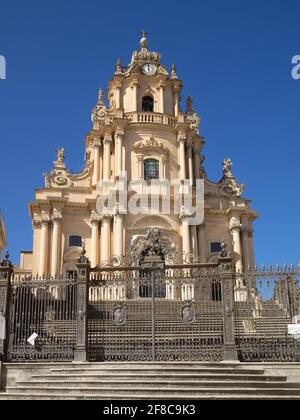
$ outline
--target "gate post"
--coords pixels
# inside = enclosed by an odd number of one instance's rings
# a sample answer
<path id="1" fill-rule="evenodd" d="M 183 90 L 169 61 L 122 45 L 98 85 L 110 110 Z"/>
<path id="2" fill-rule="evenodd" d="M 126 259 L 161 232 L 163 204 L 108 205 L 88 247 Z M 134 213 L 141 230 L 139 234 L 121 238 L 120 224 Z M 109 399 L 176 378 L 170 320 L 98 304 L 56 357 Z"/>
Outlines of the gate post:
<path id="1" fill-rule="evenodd" d="M 10 295 L 11 277 L 13 272 L 13 266 L 9 259 L 9 254 L 7 253 L 4 260 L 0 264 L 0 361 L 7 361 L 7 353 L 9 336 L 8 335 L 8 329 L 9 307 L 10 303 L 9 299 Z"/>
<path id="2" fill-rule="evenodd" d="M 78 270 L 77 287 L 77 338 L 75 350 L 74 355 L 74 362 L 83 362 L 87 361 L 87 324 L 88 318 L 87 313 L 88 307 L 89 291 L 89 287 L 90 263 L 86 256 L 86 252 L 85 248 L 83 248 L 81 256 L 78 261 L 77 266 Z"/>
<path id="3" fill-rule="evenodd" d="M 231 257 L 219 257 L 219 272 L 221 277 L 223 294 L 223 303 L 224 313 L 223 317 L 224 327 L 224 356 L 223 358 L 224 362 L 234 361 L 238 361 L 238 355 L 235 340 L 234 310 L 234 271 Z"/>

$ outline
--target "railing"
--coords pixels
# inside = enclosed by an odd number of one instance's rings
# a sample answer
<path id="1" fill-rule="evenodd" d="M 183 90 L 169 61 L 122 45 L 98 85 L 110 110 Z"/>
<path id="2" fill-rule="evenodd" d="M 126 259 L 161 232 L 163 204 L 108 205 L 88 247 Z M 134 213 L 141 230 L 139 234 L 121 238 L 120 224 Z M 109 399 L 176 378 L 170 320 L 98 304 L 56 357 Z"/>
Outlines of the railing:
<path id="1" fill-rule="evenodd" d="M 131 113 L 126 113 L 127 118 L 129 119 L 131 123 L 146 123 L 161 124 L 175 127 L 178 121 L 176 117 L 169 116 L 164 114 L 153 113 L 147 112 L 133 112 Z"/>

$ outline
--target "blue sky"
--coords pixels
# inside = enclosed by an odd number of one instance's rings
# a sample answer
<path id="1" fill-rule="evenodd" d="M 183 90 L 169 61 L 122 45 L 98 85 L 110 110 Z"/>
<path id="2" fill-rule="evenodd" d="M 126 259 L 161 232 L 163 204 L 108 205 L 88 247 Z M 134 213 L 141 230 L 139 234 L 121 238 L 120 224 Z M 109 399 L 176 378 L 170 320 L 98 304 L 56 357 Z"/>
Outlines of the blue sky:
<path id="1" fill-rule="evenodd" d="M 0 54 L 5 56 L 7 61 L 7 81 L 0 80 L 0 104 L 1 188 L 0 205 L 6 220 L 10 250 L 13 260 L 17 263 L 19 250 L 31 250 L 32 229 L 26 204 L 33 199 L 34 189 L 44 186 L 42 174 L 51 168 L 57 146 L 65 146 L 69 170 L 79 171 L 83 166 L 84 136 L 91 128 L 90 116 L 100 86 L 106 88 L 117 58 L 128 64 L 133 50 L 138 48 L 139 33 L 144 27 L 149 33 L 150 48 L 163 54 L 163 62 L 167 65 L 176 64 L 179 76 L 184 80 L 184 97 L 191 94 L 202 119 L 202 133 L 205 137 L 206 170 L 213 181 L 221 178 L 221 162 L 224 157 L 231 157 L 235 165 L 234 171 L 240 181 L 247 185 L 245 196 L 253 200 L 253 206 L 262 215 L 255 225 L 256 256 L 258 263 L 298 263 L 300 259 L 299 166 L 300 144 L 300 80 L 296 81 L 291 78 L 291 58 L 300 52 L 300 34 L 299 30 L 300 4 L 297 0 L 234 1 L 206 0 L 184 2 L 150 1 L 103 2 L 94 0 L 34 1 L 0 0 Z"/>

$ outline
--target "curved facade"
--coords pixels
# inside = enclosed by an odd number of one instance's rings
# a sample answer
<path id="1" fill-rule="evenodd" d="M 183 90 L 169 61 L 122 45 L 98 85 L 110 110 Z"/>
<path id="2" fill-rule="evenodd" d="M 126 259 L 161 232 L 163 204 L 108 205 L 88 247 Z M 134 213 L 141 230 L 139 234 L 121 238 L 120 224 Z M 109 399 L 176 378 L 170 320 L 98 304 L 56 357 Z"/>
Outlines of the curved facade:
<path id="1" fill-rule="evenodd" d="M 34 237 L 32 263 L 32 274 L 55 276 L 74 271 L 84 242 L 92 267 L 106 264 L 116 258 L 123 259 L 138 242 L 144 238 L 149 228 L 154 227 L 160 230 L 162 240 L 167 240 L 170 245 L 185 262 L 186 257 L 202 262 L 213 262 L 220 252 L 220 244 L 224 241 L 233 255 L 237 270 L 254 264 L 253 233 L 253 223 L 258 214 L 250 208 L 250 201 L 242 197 L 244 185 L 238 183 L 231 170 L 233 165 L 229 159 L 223 161 L 223 175 L 218 183 L 209 180 L 203 166 L 205 158 L 202 153 L 205 142 L 200 132 L 201 121 L 193 106 L 192 98 L 188 98 L 185 111 L 182 110 L 181 100 L 182 82 L 178 77 L 175 65 L 169 71 L 161 62 L 161 54 L 149 51 L 147 38 L 143 36 L 139 50 L 134 52 L 129 66 L 124 67 L 118 62 L 108 89 L 108 105 L 104 100 L 104 92 L 100 90 L 97 103 L 92 113 L 92 128 L 85 140 L 85 170 L 79 174 L 71 174 L 65 165 L 64 150 L 59 148 L 52 172 L 45 175 L 45 187 L 36 190 L 35 199 L 29 206 L 33 223 Z M 149 191 L 151 179 L 160 182 L 156 195 L 158 201 L 164 200 L 164 184 L 177 179 L 180 184 L 187 179 L 195 200 L 197 180 L 204 180 L 204 223 L 189 225 L 190 214 L 173 212 L 162 214 L 145 209 L 139 214 L 126 213 L 117 195 L 115 206 L 110 213 L 105 214 L 99 210 L 99 200 L 109 192 L 115 192 L 126 173 L 128 183 L 136 183 L 141 202 Z M 129 190 L 126 205 L 134 199 L 133 192 Z M 170 194 L 171 203 L 175 202 L 175 193 Z"/>

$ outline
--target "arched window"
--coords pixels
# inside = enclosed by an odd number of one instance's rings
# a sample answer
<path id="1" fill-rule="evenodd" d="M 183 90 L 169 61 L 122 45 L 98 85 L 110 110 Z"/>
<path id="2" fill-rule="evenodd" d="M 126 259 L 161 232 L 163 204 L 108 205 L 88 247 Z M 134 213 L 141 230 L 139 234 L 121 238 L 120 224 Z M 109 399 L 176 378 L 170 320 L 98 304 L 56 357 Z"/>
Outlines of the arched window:
<path id="1" fill-rule="evenodd" d="M 158 180 L 160 179 L 159 168 L 159 161 L 155 159 L 148 159 L 144 161 L 144 180 L 147 181 L 154 180 Z"/>
<path id="2" fill-rule="evenodd" d="M 69 247 L 82 247 L 82 238 L 81 236 L 73 235 L 69 237 Z"/>
<path id="3" fill-rule="evenodd" d="M 144 96 L 142 102 L 142 111 L 145 112 L 154 112 L 154 99 L 150 96 Z"/>

